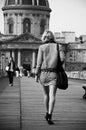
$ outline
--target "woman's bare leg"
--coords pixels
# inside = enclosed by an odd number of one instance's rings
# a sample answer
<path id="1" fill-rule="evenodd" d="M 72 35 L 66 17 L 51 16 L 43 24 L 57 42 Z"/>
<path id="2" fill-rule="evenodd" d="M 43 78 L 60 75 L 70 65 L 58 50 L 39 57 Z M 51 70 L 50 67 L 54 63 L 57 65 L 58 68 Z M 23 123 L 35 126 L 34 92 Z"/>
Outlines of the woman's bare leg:
<path id="1" fill-rule="evenodd" d="M 53 112 L 55 103 L 56 91 L 57 90 L 56 86 L 50 85 L 49 88 L 49 114 L 52 114 Z"/>
<path id="2" fill-rule="evenodd" d="M 46 111 L 48 114 L 49 108 L 49 86 L 43 86 L 44 92 L 44 102 L 46 107 Z"/>

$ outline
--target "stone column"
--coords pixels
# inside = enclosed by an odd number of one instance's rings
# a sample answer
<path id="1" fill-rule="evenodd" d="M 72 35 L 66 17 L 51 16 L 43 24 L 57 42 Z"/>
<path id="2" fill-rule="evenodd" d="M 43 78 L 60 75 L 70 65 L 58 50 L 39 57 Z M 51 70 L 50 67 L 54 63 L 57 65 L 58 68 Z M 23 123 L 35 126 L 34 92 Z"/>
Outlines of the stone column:
<path id="1" fill-rule="evenodd" d="M 9 30 L 8 32 L 8 28 L 7 17 L 8 16 L 6 12 L 4 15 L 4 33 L 7 34 L 8 34 Z"/>
<path id="2" fill-rule="evenodd" d="M 34 0 L 32 0 L 32 5 L 34 5 Z"/>
<path id="3" fill-rule="evenodd" d="M 15 5 L 17 5 L 17 0 L 15 0 Z"/>
<path id="4" fill-rule="evenodd" d="M 17 19 L 17 35 L 19 35 L 23 33 L 22 29 L 23 31 L 22 26 L 22 13 L 18 13 L 20 14 L 17 14 L 16 21 Z"/>
<path id="5" fill-rule="evenodd" d="M 16 26 L 15 34 L 18 35 L 18 15 L 19 14 L 15 13 L 15 28 Z"/>
<path id="6" fill-rule="evenodd" d="M 20 0 L 20 5 L 22 5 L 22 0 Z"/>
<path id="7" fill-rule="evenodd" d="M 32 56 L 32 72 L 35 72 L 35 67 L 36 59 L 36 55 L 35 51 L 33 51 Z"/>
<path id="8" fill-rule="evenodd" d="M 19 49 L 18 51 L 18 67 L 22 66 L 21 65 L 21 53 Z"/>
<path id="9" fill-rule="evenodd" d="M 5 53 L 2 52 L 1 55 L 1 69 L 4 73 L 5 67 Z"/>
<path id="10" fill-rule="evenodd" d="M 14 49 L 12 52 L 12 56 L 15 61 L 15 58 Z"/>
<path id="11" fill-rule="evenodd" d="M 48 29 L 49 29 L 49 15 L 47 15 L 46 19 L 46 23 L 45 28 Z"/>

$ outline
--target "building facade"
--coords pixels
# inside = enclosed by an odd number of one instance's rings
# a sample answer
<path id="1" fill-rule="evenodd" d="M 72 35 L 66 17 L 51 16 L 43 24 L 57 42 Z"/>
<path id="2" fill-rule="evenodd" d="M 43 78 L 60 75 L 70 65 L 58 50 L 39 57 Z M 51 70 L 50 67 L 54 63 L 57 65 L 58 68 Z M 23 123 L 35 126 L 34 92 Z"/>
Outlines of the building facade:
<path id="1" fill-rule="evenodd" d="M 4 34 L 0 34 L 0 75 L 6 74 L 5 73 L 5 67 L 8 63 L 8 60 L 11 55 L 14 59 L 16 64 L 16 66 L 20 67 L 21 66 L 26 66 L 30 65 L 31 67 L 32 72 L 34 72 L 36 65 L 38 49 L 42 42 L 40 39 L 45 29 L 49 29 L 49 22 L 51 9 L 50 9 L 48 0 L 5 0 L 4 3 L 3 8 L 2 6 L 4 21 Z M 75 37 L 75 32 L 64 31 L 63 33 L 57 32 L 55 34 L 55 39 L 58 43 L 62 44 L 64 52 L 65 52 L 65 69 L 67 72 L 76 71 L 81 71 L 86 70 L 86 35 L 82 35 L 78 38 Z"/>
<path id="2" fill-rule="evenodd" d="M 28 32 L 36 36 L 40 37 L 44 30 L 49 28 L 49 21 L 51 9 L 49 8 L 49 4 L 47 0 L 5 0 L 5 3 L 3 9 L 2 7 L 4 18 L 4 34 L 8 35 L 9 34 L 14 35 L 18 35 L 22 34 L 26 32 Z"/>
<path id="3" fill-rule="evenodd" d="M 82 71 L 86 70 L 86 41 L 83 42 L 85 43 L 79 43 L 81 42 L 77 43 L 78 42 L 73 43 L 69 43 L 67 47 L 66 58 L 66 70 L 69 71 Z"/>
<path id="4" fill-rule="evenodd" d="M 82 71 L 86 70 L 86 35 L 81 35 L 79 38 L 75 37 L 75 32 L 71 32 L 65 31 L 66 32 L 59 33 L 55 33 L 55 37 L 56 41 L 62 44 L 64 49 L 65 55 L 65 67 L 66 71 Z"/>
<path id="5" fill-rule="evenodd" d="M 11 55 L 14 59 L 17 67 L 25 65 L 23 66 L 30 64 L 33 72 L 36 65 L 37 56 L 39 45 L 43 44 L 42 43 L 42 41 L 40 39 L 45 29 L 49 29 L 49 23 L 51 8 L 50 10 L 48 0 L 5 0 L 4 5 L 2 9 L 3 10 L 4 22 L 4 35 L 1 36 L 0 41 L 0 49 L 1 61 L 0 59 L 1 64 L 0 66 L 2 71 L 4 71 L 9 58 Z"/>

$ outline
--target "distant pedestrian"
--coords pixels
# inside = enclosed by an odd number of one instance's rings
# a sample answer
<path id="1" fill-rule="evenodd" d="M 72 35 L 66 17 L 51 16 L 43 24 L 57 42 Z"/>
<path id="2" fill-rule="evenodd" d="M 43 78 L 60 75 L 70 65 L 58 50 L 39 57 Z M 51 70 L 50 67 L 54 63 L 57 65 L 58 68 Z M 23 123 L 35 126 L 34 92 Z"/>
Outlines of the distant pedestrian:
<path id="1" fill-rule="evenodd" d="M 57 84 L 56 86 L 57 80 L 57 71 L 56 73 L 57 66 L 58 54 L 57 45 L 54 39 L 54 36 L 52 32 L 50 31 L 45 31 L 42 37 L 42 41 L 45 43 L 42 45 L 40 45 L 38 53 L 37 63 L 35 76 L 35 80 L 37 83 L 40 79 L 40 83 L 42 84 L 44 92 L 44 96 L 46 109 L 46 113 L 45 118 L 49 125 L 50 124 L 54 124 L 53 119 L 52 121 L 52 116 L 54 108 L 55 103 L 55 99 L 57 88 Z M 64 52 L 60 51 L 60 56 L 63 57 L 63 53 Z M 62 60 L 65 58 L 61 59 Z"/>
<path id="2" fill-rule="evenodd" d="M 16 74 L 16 77 L 19 77 L 20 71 L 18 65 L 15 70 Z"/>
<path id="3" fill-rule="evenodd" d="M 8 75 L 9 79 L 9 86 L 13 86 L 13 78 L 15 70 L 15 61 L 14 63 L 13 57 L 10 57 L 8 65 L 9 67 Z"/>
<path id="4" fill-rule="evenodd" d="M 20 73 L 19 74 L 21 78 L 24 76 L 24 70 L 23 66 L 19 66 L 19 71 Z"/>
<path id="5" fill-rule="evenodd" d="M 30 77 L 31 73 L 31 68 L 30 63 L 27 67 L 27 73 L 28 79 Z"/>

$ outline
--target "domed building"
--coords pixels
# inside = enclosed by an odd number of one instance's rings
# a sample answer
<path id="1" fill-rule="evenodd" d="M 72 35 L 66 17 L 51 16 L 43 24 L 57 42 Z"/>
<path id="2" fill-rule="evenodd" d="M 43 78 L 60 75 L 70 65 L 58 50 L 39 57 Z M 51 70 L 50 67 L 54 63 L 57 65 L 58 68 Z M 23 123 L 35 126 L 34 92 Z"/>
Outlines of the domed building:
<path id="1" fill-rule="evenodd" d="M 36 36 L 40 37 L 41 35 L 44 31 L 44 30 L 49 28 L 49 21 L 51 9 L 49 8 L 49 4 L 47 0 L 5 0 L 5 3 L 3 8 L 2 8 L 4 16 L 4 33 L 7 34 L 15 35 L 19 35 L 23 33 L 28 32 Z"/>
<path id="2" fill-rule="evenodd" d="M 36 65 L 38 49 L 39 45 L 43 44 L 42 43 L 42 41 L 40 40 L 42 33 L 43 35 L 44 30 L 49 28 L 49 23 L 51 8 L 50 10 L 48 0 L 5 0 L 4 5 L 2 9 L 3 10 L 4 22 L 4 34 L 0 39 L 1 61 L 1 65 L 0 69 L 4 71 L 9 58 L 11 55 L 14 59 L 17 67 L 18 66 L 27 66 L 30 64 L 33 72 Z"/>

